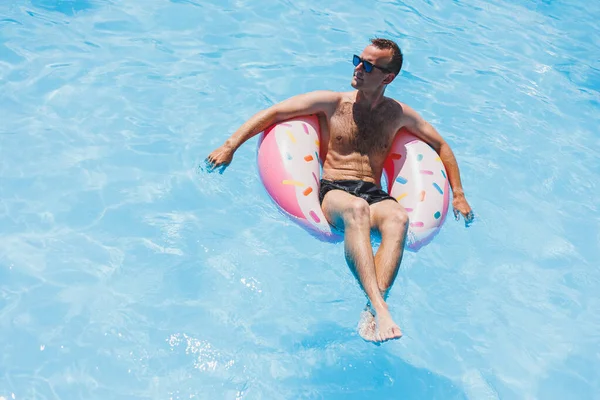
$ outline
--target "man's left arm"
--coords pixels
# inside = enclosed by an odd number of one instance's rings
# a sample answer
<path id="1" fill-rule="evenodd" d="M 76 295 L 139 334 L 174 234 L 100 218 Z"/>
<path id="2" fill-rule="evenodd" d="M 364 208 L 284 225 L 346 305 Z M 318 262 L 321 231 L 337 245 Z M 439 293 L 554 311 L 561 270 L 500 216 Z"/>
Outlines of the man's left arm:
<path id="1" fill-rule="evenodd" d="M 426 121 L 414 110 L 406 105 L 402 104 L 403 111 L 402 126 L 435 149 L 443 163 L 445 167 L 450 185 L 453 192 L 453 211 L 456 219 L 458 220 L 461 213 L 465 219 L 465 222 L 467 226 L 473 222 L 474 216 L 473 212 L 465 197 L 457 161 L 452 150 L 448 144 L 432 125 Z"/>

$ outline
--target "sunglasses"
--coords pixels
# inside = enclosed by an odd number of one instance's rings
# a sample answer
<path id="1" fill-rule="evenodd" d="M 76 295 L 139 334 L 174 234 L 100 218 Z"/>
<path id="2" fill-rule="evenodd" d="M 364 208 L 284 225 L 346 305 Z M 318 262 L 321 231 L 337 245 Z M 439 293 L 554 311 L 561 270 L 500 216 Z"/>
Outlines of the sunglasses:
<path id="1" fill-rule="evenodd" d="M 357 55 L 353 55 L 353 64 L 355 67 L 362 63 L 364 68 L 365 72 L 370 73 L 373 71 L 373 68 L 376 68 L 380 70 L 385 73 L 392 73 L 389 69 L 375 65 L 370 62 L 363 59 Z"/>

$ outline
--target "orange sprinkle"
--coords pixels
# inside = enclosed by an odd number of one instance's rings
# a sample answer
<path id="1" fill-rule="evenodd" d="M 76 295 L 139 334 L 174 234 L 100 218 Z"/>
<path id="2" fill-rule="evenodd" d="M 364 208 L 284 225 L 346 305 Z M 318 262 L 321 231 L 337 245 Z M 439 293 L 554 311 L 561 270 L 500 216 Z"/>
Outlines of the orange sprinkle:
<path id="1" fill-rule="evenodd" d="M 320 144 L 319 140 L 315 140 L 315 142 L 316 146 L 320 146 Z"/>
<path id="2" fill-rule="evenodd" d="M 423 191 L 421 191 L 420 196 L 420 202 L 423 202 L 425 199 L 426 193 L 423 189 Z"/>
<path id="3" fill-rule="evenodd" d="M 309 162 L 313 160 L 314 159 L 312 155 L 308 155 L 304 157 L 305 161 Z"/>
<path id="4" fill-rule="evenodd" d="M 314 190 L 310 187 L 309 187 L 303 191 L 304 196 L 307 196 Z"/>

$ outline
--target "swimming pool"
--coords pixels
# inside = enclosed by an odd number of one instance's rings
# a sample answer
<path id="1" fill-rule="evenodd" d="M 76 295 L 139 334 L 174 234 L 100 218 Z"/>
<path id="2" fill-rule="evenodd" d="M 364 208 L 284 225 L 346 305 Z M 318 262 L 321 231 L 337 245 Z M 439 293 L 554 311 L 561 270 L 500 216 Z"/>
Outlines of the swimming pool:
<path id="1" fill-rule="evenodd" d="M 11 0 L 0 7 L 0 399 L 272 399 L 276 398 L 493 399 L 595 399 L 600 394 L 598 336 L 600 328 L 599 209 L 600 44 L 598 3 L 544 1 L 362 2 L 149 0 L 144 2 L 99 0 Z M 198 167 L 206 156 L 253 113 L 294 94 L 315 89 L 348 90 L 352 69 L 351 58 L 374 34 L 397 39 L 405 54 L 404 71 L 386 93 L 415 107 L 447 138 L 458 158 L 467 197 L 478 218 L 471 228 L 449 219 L 436 239 L 418 253 L 407 253 L 388 303 L 404 334 L 402 340 L 377 346 L 361 341 L 355 328 L 364 299 L 343 259 L 343 246 L 318 242 L 278 212 L 260 185 L 255 164 L 255 138 L 240 149 L 225 174 L 206 174 Z"/>

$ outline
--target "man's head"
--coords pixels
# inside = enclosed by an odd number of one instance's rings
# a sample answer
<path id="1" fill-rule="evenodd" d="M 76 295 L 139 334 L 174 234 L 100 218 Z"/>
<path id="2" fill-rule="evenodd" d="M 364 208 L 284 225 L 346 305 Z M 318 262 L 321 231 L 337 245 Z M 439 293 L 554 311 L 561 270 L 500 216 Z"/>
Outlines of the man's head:
<path id="1" fill-rule="evenodd" d="M 399 47 L 394 41 L 380 38 L 373 38 L 368 46 L 363 51 L 360 55 L 354 56 L 354 63 L 355 67 L 352 82 L 352 86 L 357 89 L 361 89 L 365 90 L 374 89 L 381 85 L 386 85 L 392 82 L 394 78 L 398 75 L 401 69 L 403 61 L 403 56 Z"/>

